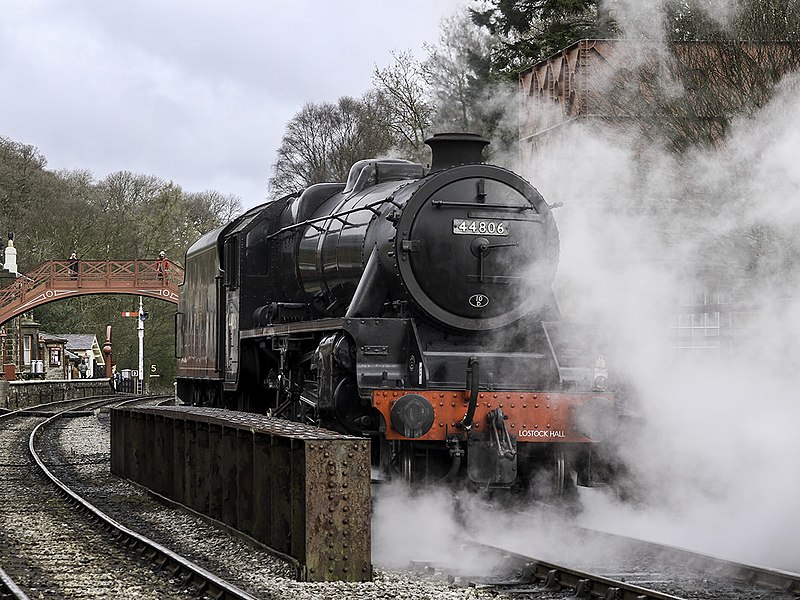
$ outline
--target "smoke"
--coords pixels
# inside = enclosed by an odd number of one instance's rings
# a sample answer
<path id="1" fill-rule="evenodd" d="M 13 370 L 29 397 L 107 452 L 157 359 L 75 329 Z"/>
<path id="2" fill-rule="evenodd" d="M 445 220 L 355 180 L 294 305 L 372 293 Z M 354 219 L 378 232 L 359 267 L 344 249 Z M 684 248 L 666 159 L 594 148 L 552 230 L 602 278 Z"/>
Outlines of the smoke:
<path id="1" fill-rule="evenodd" d="M 666 8 L 671 5 L 676 14 L 686 14 L 690 12 L 694 12 L 702 14 L 709 18 L 724 30 L 729 28 L 738 8 L 738 3 L 734 0 L 690 0 L 682 2 L 682 8 L 673 0 L 601 0 L 600 5 L 613 17 L 624 34 L 624 38 L 631 39 L 665 40 L 667 36 L 665 18 Z"/>
<path id="2" fill-rule="evenodd" d="M 800 438 L 795 430 L 800 420 L 800 345 L 799 248 L 800 218 L 800 101 L 798 76 L 786 77 L 766 107 L 731 124 L 723 145 L 716 149 L 696 147 L 677 157 L 642 139 L 636 130 L 609 130 L 574 123 L 534 156 L 525 175 L 551 203 L 564 202 L 556 212 L 562 243 L 557 289 L 566 320 L 600 322 L 616 341 L 609 367 L 630 390 L 637 434 L 620 445 L 621 456 L 631 470 L 637 501 L 625 503 L 597 491 L 583 494 L 585 524 L 779 568 L 800 571 L 800 550 L 793 533 L 800 524 L 795 498 L 800 494 Z M 722 313 L 721 331 L 727 328 L 734 338 L 720 349 L 676 349 L 676 333 L 690 335 L 694 346 L 713 341 L 696 337 L 714 331 L 714 312 L 676 315 L 676 308 L 702 293 L 707 304 L 733 299 L 745 304 L 734 315 Z M 616 3 L 624 9 L 625 22 L 633 32 L 651 22 L 659 3 Z"/>
<path id="3" fill-rule="evenodd" d="M 498 523 L 486 521 L 486 509 L 477 496 L 447 488 L 435 488 L 413 489 L 401 482 L 378 487 L 375 492 L 373 515 L 372 555 L 374 564 L 388 568 L 429 567 L 446 571 L 448 575 L 464 575 L 489 574 L 499 563 L 496 557 L 488 558 L 477 553 L 461 540 L 465 537 L 478 535 L 488 527 L 493 529 Z"/>
<path id="4" fill-rule="evenodd" d="M 729 124 L 723 143 L 714 148 L 696 146 L 676 155 L 632 127 L 603 128 L 582 120 L 561 128 L 522 166 L 515 155 L 496 152 L 505 145 L 493 139 L 493 162 L 519 170 L 551 204 L 564 203 L 554 212 L 562 241 L 555 291 L 566 320 L 601 324 L 615 344 L 606 362 L 617 383 L 625 385 L 633 433 L 618 441 L 619 456 L 630 470 L 629 496 L 622 500 L 610 490 L 581 490 L 581 524 L 711 553 L 736 560 L 800 572 L 800 548 L 795 539 L 800 522 L 796 499 L 800 493 L 800 434 L 800 368 L 800 163 L 800 77 L 786 76 L 766 106 Z M 374 519 L 373 546 L 376 565 L 402 566 L 421 557 L 479 568 L 480 558 L 462 556 L 455 538 L 462 530 L 503 546 L 547 558 L 579 553 L 583 541 L 567 539 L 560 521 L 541 511 L 525 517 L 486 510 L 476 498 L 454 497 L 443 491 L 413 493 L 396 486 L 379 490 Z M 648 39 L 656 52 L 665 52 L 664 1 L 609 0 L 605 3 L 623 29 L 625 39 Z M 736 14 L 737 4 L 723 0 L 694 1 L 724 28 Z M 708 304 L 739 302 L 736 313 L 692 312 L 688 306 L 698 300 Z M 513 120 L 519 111 L 517 94 L 498 93 L 493 103 L 508 102 L 506 113 Z M 661 80 L 660 91 L 679 102 L 686 92 L 678 82 Z M 716 345 L 716 323 L 731 335 Z M 617 63 L 619 69 L 632 69 L 637 65 Z"/>
<path id="5" fill-rule="evenodd" d="M 438 574 L 471 577 L 491 576 L 494 570 L 503 570 L 503 558 L 483 554 L 466 540 L 477 539 L 488 544 L 537 557 L 544 560 L 580 562 L 596 560 L 601 556 L 607 559 L 613 550 L 606 541 L 601 549 L 580 536 L 580 532 L 565 526 L 564 514 L 545 507 L 525 512 L 504 510 L 495 502 L 489 502 L 481 494 L 450 488 L 409 488 L 404 482 L 376 487 L 373 513 L 372 556 L 374 564 L 383 568 L 433 570 Z"/>

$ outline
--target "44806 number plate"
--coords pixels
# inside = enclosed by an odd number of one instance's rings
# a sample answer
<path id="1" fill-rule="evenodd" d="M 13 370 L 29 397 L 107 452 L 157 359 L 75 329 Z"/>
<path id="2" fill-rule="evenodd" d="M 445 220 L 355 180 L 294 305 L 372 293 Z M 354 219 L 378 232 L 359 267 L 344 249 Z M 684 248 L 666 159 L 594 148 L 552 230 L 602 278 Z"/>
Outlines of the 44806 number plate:
<path id="1" fill-rule="evenodd" d="M 505 221 L 485 220 L 457 219 L 453 219 L 453 233 L 461 235 L 476 235 L 505 236 L 509 236 L 509 226 Z"/>

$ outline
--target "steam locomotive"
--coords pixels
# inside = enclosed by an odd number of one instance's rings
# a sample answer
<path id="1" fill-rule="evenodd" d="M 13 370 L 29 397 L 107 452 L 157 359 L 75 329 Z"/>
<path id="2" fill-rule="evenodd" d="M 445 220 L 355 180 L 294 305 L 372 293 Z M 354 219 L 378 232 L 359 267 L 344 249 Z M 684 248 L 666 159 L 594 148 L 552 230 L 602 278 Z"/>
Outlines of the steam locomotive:
<path id="1" fill-rule="evenodd" d="M 178 395 L 186 403 L 258 412 L 371 438 L 374 478 L 416 481 L 456 480 L 488 488 L 526 489 L 536 494 L 563 495 L 577 484 L 590 486 L 607 473 L 602 443 L 614 435 L 619 415 L 601 349 L 585 327 L 564 322 L 551 288 L 558 264 L 559 236 L 550 206 L 530 184 L 512 171 L 480 162 L 487 141 L 476 134 L 438 134 L 425 141 L 432 149 L 431 168 L 403 160 L 361 160 L 351 167 L 346 183 L 323 183 L 257 207 L 198 240 L 185 254 L 186 279 L 181 289 L 177 323 Z"/>

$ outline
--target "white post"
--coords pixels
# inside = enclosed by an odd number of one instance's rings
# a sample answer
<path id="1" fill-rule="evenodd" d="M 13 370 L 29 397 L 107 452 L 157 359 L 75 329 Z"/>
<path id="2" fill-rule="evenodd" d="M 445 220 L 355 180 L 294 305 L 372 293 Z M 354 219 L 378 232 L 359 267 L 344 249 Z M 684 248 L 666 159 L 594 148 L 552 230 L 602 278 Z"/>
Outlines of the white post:
<path id="1" fill-rule="evenodd" d="M 137 328 L 138 338 L 138 370 L 139 374 L 138 387 L 138 393 L 144 393 L 144 357 L 143 353 L 144 345 L 144 326 L 142 297 L 139 295 L 139 312 Z"/>

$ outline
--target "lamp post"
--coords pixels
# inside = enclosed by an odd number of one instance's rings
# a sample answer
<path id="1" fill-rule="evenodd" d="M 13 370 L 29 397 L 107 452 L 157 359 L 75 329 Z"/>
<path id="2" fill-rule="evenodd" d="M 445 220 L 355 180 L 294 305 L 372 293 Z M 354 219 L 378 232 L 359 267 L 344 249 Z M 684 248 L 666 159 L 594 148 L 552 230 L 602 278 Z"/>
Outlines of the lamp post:
<path id="1" fill-rule="evenodd" d="M 139 388 L 137 391 L 141 394 L 144 393 L 144 317 L 145 319 L 142 299 L 139 295 L 139 310 L 137 322 L 138 346 L 138 364 L 139 380 L 138 384 Z"/>
<path id="2" fill-rule="evenodd" d="M 2 364 L 5 365 L 7 361 L 7 357 L 6 340 L 8 335 L 5 326 L 0 326 L 0 345 L 2 345 Z"/>

